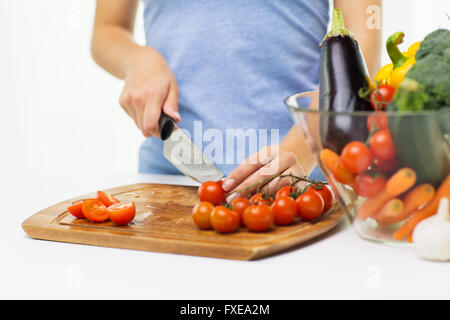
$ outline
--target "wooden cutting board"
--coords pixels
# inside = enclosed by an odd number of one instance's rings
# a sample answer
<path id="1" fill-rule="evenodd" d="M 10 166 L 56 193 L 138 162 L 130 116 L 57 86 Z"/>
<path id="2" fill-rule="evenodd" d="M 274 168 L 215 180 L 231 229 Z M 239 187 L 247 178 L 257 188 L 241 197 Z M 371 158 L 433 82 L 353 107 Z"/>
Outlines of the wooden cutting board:
<path id="1" fill-rule="evenodd" d="M 231 234 L 220 234 L 214 231 L 207 231 L 199 230 L 192 221 L 191 215 L 192 207 L 198 202 L 196 187 L 143 183 L 118 187 L 105 191 L 122 201 L 130 200 L 135 202 L 137 211 L 135 220 L 127 226 L 119 226 L 111 222 L 93 223 L 86 220 L 75 218 L 65 209 L 76 200 L 95 197 L 95 194 L 89 194 L 62 202 L 38 212 L 23 222 L 22 227 L 31 238 L 82 244 L 159 252 L 221 258 L 244 260 L 256 259 L 291 248 L 321 235 L 333 228 L 343 220 L 344 212 L 336 205 L 329 214 L 312 223 L 297 220 L 291 225 L 282 227 L 278 226 L 274 227 L 269 231 L 261 233 L 252 233 L 243 228 Z"/>

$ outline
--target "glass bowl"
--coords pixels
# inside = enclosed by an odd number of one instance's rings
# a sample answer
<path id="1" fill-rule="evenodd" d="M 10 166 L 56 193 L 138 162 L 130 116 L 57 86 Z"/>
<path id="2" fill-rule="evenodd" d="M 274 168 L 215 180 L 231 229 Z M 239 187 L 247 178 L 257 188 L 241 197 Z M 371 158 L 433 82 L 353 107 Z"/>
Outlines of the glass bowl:
<path id="1" fill-rule="evenodd" d="M 306 141 L 325 177 L 336 195 L 336 199 L 343 209 L 357 234 L 364 239 L 388 244 L 407 245 L 411 239 L 411 234 L 402 238 L 395 235 L 408 218 L 412 212 L 426 205 L 425 201 L 411 211 L 412 198 L 418 199 L 412 191 L 419 187 L 431 194 L 450 173 L 450 145 L 449 141 L 450 125 L 450 110 L 418 112 L 381 112 L 358 111 L 354 112 L 340 112 L 318 111 L 319 100 L 318 91 L 310 91 L 287 97 L 285 102 L 301 134 Z M 360 168 L 366 166 L 368 157 L 364 157 L 357 153 L 353 162 L 357 164 L 350 172 L 348 164 L 342 171 L 343 161 L 339 156 L 345 146 L 354 141 L 360 142 L 368 148 L 370 164 L 362 173 Z M 388 132 L 392 142 L 390 147 L 384 143 L 380 132 L 380 143 L 372 148 L 370 141 L 377 141 L 373 135 L 383 130 Z M 388 189 L 386 184 L 400 169 L 404 169 L 398 176 L 404 175 L 407 177 L 398 186 L 393 181 Z M 386 189 L 390 191 L 389 196 L 382 197 L 381 193 L 386 193 Z M 413 173 L 411 180 L 407 179 L 412 171 Z M 375 178 L 380 178 L 377 183 L 373 182 Z M 432 185 L 431 189 L 424 186 Z"/>

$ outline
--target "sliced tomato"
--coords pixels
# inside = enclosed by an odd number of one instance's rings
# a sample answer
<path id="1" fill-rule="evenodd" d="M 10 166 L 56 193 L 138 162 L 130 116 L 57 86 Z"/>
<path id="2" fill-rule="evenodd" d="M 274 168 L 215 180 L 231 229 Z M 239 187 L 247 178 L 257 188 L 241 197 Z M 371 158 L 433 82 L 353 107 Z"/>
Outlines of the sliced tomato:
<path id="1" fill-rule="evenodd" d="M 97 199 L 101 201 L 106 207 L 108 207 L 112 205 L 120 202 L 119 200 L 103 191 L 98 191 L 97 194 Z"/>
<path id="2" fill-rule="evenodd" d="M 135 218 L 136 210 L 134 202 L 129 201 L 129 202 L 116 203 L 108 207 L 107 210 L 109 217 L 113 222 L 119 225 L 125 225 L 132 221 Z"/>
<path id="3" fill-rule="evenodd" d="M 108 213 L 107 208 L 100 200 L 96 199 L 88 199 L 84 200 L 81 207 L 82 211 L 82 212 L 87 219 L 93 222 L 101 222 L 106 221 L 109 217 Z"/>
<path id="4" fill-rule="evenodd" d="M 71 213 L 71 214 L 77 218 L 85 218 L 85 217 L 82 211 L 82 206 L 83 200 L 81 200 L 74 203 L 66 209 Z"/>

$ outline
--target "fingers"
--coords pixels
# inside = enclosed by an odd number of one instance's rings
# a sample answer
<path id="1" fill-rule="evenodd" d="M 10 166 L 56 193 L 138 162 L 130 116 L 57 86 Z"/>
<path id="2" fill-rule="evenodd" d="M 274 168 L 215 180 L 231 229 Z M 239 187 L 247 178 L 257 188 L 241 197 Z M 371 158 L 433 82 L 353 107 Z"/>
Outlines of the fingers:
<path id="1" fill-rule="evenodd" d="M 291 177 L 286 177 L 282 178 L 279 178 L 275 179 L 266 185 L 264 191 L 270 194 L 274 193 L 279 189 L 284 186 L 292 184 L 293 180 Z M 284 175 L 291 175 L 289 174 L 299 177 L 305 177 L 305 172 L 302 166 L 298 163 L 296 163 L 296 164 L 290 167 L 281 174 Z M 300 181 L 295 185 L 297 189 L 298 188 L 302 189 L 306 186 L 306 182 Z"/>
<path id="2" fill-rule="evenodd" d="M 148 88 L 144 89 L 132 89 L 124 88 L 119 100 L 119 102 L 122 107 L 131 118 L 133 118 L 137 126 L 142 132 L 145 137 L 155 136 L 160 137 L 159 128 L 159 120 L 162 109 L 178 123 L 181 119 L 181 118 L 178 112 L 178 101 L 179 91 L 175 81 L 173 82 L 155 89 Z"/>
<path id="3" fill-rule="evenodd" d="M 178 105 L 179 91 L 178 86 L 174 82 L 171 86 L 165 102 L 163 108 L 164 112 L 169 116 L 173 118 L 176 122 L 180 122 L 181 120 L 180 113 L 179 115 L 178 109 Z"/>
<path id="4" fill-rule="evenodd" d="M 163 104 L 164 104 L 167 95 L 163 95 L 163 93 L 156 93 L 147 100 L 143 113 L 142 133 L 146 137 L 154 136 L 156 137 L 160 137 L 159 126 L 159 120 L 161 113 Z"/>
<path id="5" fill-rule="evenodd" d="M 262 180 L 266 178 L 272 177 L 273 175 L 280 174 L 287 172 L 298 172 L 300 173 L 304 170 L 300 169 L 294 169 L 294 167 L 299 166 L 296 158 L 294 154 L 287 152 L 285 152 L 274 158 L 274 159 L 251 174 L 243 179 L 243 181 L 234 188 L 231 192 L 236 191 L 247 188 L 258 183 Z M 286 181 L 286 177 L 282 179 L 276 178 L 274 180 L 268 183 L 269 191 L 274 190 L 277 184 L 281 183 L 288 184 L 289 180 Z M 227 202 L 230 202 L 240 195 L 237 193 L 233 193 L 227 198 Z M 255 190 L 256 186 L 247 190 L 251 192 Z M 289 171 L 290 167 L 292 169 Z"/>
<path id="6" fill-rule="evenodd" d="M 278 156 L 278 146 L 269 146 L 264 148 L 258 152 L 252 155 L 248 158 L 236 168 L 225 178 L 222 186 L 225 191 L 230 191 L 234 190 L 238 186 L 245 180 L 255 172 L 269 163 Z"/>

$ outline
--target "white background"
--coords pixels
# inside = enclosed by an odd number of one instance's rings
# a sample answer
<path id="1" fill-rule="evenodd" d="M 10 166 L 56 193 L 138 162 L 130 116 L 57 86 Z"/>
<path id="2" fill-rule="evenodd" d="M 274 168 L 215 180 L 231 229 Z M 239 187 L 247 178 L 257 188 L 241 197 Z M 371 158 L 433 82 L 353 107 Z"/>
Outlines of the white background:
<path id="1" fill-rule="evenodd" d="M 95 6 L 95 0 L 0 0 L 0 28 L 1 32 L 0 53 L 0 98 L 1 104 L 0 127 L 0 170 L 27 172 L 64 172 L 68 174 L 96 172 L 127 174 L 137 171 L 137 154 L 142 138 L 139 132 L 135 129 L 134 122 L 127 117 L 118 104 L 122 83 L 100 69 L 90 58 L 90 38 Z M 420 40 L 428 33 L 441 26 L 448 28 L 449 24 L 446 13 L 450 13 L 449 0 L 384 0 L 383 41 L 391 33 L 402 30 L 406 33 L 406 45 Z M 144 39 L 141 4 L 136 27 L 136 39 L 142 44 Z M 383 62 L 388 60 L 384 53 Z"/>

